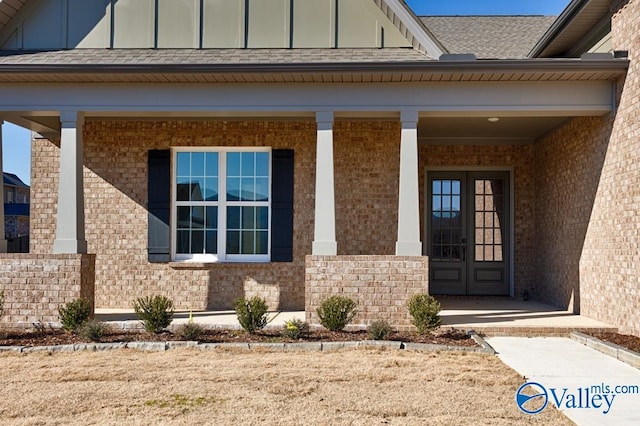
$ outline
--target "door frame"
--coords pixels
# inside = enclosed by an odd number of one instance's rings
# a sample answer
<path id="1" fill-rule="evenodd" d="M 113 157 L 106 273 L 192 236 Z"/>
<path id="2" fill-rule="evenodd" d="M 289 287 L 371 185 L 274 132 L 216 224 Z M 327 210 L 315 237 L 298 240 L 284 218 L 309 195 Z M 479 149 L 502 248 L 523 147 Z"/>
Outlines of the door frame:
<path id="1" fill-rule="evenodd" d="M 499 167 L 478 167 L 454 166 L 450 167 L 444 166 L 424 166 L 423 191 L 423 220 L 424 232 L 422 240 L 423 242 L 422 254 L 427 257 L 428 249 L 428 235 L 430 223 L 428 208 L 429 186 L 428 176 L 429 172 L 508 172 L 509 176 L 509 242 L 509 248 L 510 252 L 509 261 L 509 291 L 510 297 L 514 297 L 515 293 L 515 192 L 514 169 L 512 166 Z"/>

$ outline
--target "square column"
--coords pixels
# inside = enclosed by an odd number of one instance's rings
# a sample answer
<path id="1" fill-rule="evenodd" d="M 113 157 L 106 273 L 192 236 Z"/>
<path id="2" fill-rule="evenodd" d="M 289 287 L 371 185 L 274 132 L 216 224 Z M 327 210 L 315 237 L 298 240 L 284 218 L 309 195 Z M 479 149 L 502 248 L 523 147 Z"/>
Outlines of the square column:
<path id="1" fill-rule="evenodd" d="M 398 238 L 396 244 L 396 256 L 422 256 L 422 244 L 420 240 L 419 197 L 418 155 L 417 134 L 418 111 L 401 111 L 402 128 L 401 133 L 399 191 L 398 222 Z"/>
<path id="2" fill-rule="evenodd" d="M 317 129 L 316 181 L 315 194 L 315 220 L 314 239 L 312 249 L 312 255 L 337 255 L 337 245 L 335 233 L 335 200 L 334 177 L 333 140 L 333 127 L 334 117 L 333 112 L 320 112 L 316 113 Z"/>
<path id="3" fill-rule="evenodd" d="M 4 193 L 4 189 L 3 178 L 0 182 L 0 253 L 7 253 L 7 243 L 5 233 L 5 226 L 4 205 L 5 197 Z M 4 171 L 3 170 L 2 142 L 2 128 L 4 122 L 0 119 L 0 170 Z"/>
<path id="4" fill-rule="evenodd" d="M 53 247 L 54 254 L 66 253 L 71 254 L 82 254 L 87 253 L 87 243 L 85 239 L 84 207 L 83 172 L 83 141 L 82 137 L 84 120 L 84 114 L 73 111 L 64 111 L 60 113 L 61 129 L 61 139 L 59 185 L 57 211 L 57 222 L 56 237 Z"/>

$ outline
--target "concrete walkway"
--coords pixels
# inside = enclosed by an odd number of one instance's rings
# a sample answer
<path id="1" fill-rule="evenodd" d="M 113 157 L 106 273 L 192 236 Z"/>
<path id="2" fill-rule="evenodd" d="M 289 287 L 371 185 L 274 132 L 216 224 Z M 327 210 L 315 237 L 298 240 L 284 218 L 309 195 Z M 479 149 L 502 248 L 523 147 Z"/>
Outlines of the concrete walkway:
<path id="1" fill-rule="evenodd" d="M 594 396 L 599 392 L 591 386 L 610 386 L 612 393 L 618 385 L 640 387 L 640 370 L 585 346 L 568 338 L 550 337 L 525 338 L 520 337 L 494 337 L 486 339 L 497 352 L 499 358 L 529 381 L 537 382 L 547 390 L 549 404 L 557 405 L 555 399 L 560 401 L 561 411 L 579 425 L 640 425 L 640 394 L 617 394 L 600 392 L 601 396 Z M 586 407 L 588 399 L 590 408 L 570 408 L 576 406 Z M 594 409 L 593 405 L 601 405 Z M 608 414 L 603 413 L 609 408 Z"/>

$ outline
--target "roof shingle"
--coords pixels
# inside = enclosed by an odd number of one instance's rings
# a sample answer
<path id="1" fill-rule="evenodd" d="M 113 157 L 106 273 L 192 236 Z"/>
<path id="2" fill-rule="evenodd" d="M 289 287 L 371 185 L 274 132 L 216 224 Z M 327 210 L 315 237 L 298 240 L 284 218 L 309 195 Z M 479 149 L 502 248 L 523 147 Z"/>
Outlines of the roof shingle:
<path id="1" fill-rule="evenodd" d="M 24 183 L 18 176 L 12 173 L 4 172 L 3 173 L 3 184 L 6 185 L 24 188 L 29 188 L 29 186 Z"/>
<path id="2" fill-rule="evenodd" d="M 451 53 L 473 53 L 480 59 L 518 59 L 525 58 L 531 49 L 555 20 L 554 16 L 424 16 L 420 18 L 429 29 Z"/>
<path id="3" fill-rule="evenodd" d="M 46 51 L 0 51 L 0 65 L 99 65 L 103 64 L 120 65 L 184 65 L 215 64 L 222 65 L 281 64 L 342 63 L 382 63 L 428 61 L 433 59 L 412 48 L 343 48 L 339 49 L 171 49 L 81 49 Z"/>

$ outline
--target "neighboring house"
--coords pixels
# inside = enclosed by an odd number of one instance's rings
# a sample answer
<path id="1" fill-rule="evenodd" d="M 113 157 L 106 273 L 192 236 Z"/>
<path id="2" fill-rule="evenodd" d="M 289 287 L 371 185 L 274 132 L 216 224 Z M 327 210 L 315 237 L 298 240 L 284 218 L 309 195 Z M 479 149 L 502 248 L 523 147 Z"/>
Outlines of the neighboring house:
<path id="1" fill-rule="evenodd" d="M 638 65 L 640 1 L 574 0 L 559 17 L 416 17 L 402 0 L 97 0 L 1 1 L 0 8 L 0 118 L 29 128 L 41 135 L 32 141 L 32 250 L 25 262 L 70 265 L 82 287 L 81 292 L 101 308 L 128 308 L 135 297 L 159 292 L 172 298 L 179 309 L 228 309 L 235 297 L 258 294 L 274 309 L 306 309 L 309 320 L 315 321 L 315 307 L 329 294 L 345 293 L 359 302 L 358 324 L 385 318 L 400 326 L 410 324 L 404 303 L 411 294 L 424 291 L 442 295 L 521 297 L 525 291 L 535 298 L 614 325 L 640 336 L 639 173 L 637 166 L 640 71 Z M 8 321 L 29 321 L 33 316 L 15 314 Z M 16 263 L 6 262 L 5 270 L 18 276 Z M 38 291 L 46 295 L 47 281 L 43 278 Z"/>
<path id="2" fill-rule="evenodd" d="M 8 251 L 13 252 L 28 251 L 29 222 L 30 214 L 29 210 L 30 202 L 30 188 L 19 177 L 14 174 L 8 173 L 3 173 L 4 209 L 4 223 L 5 237 L 8 241 Z"/>

